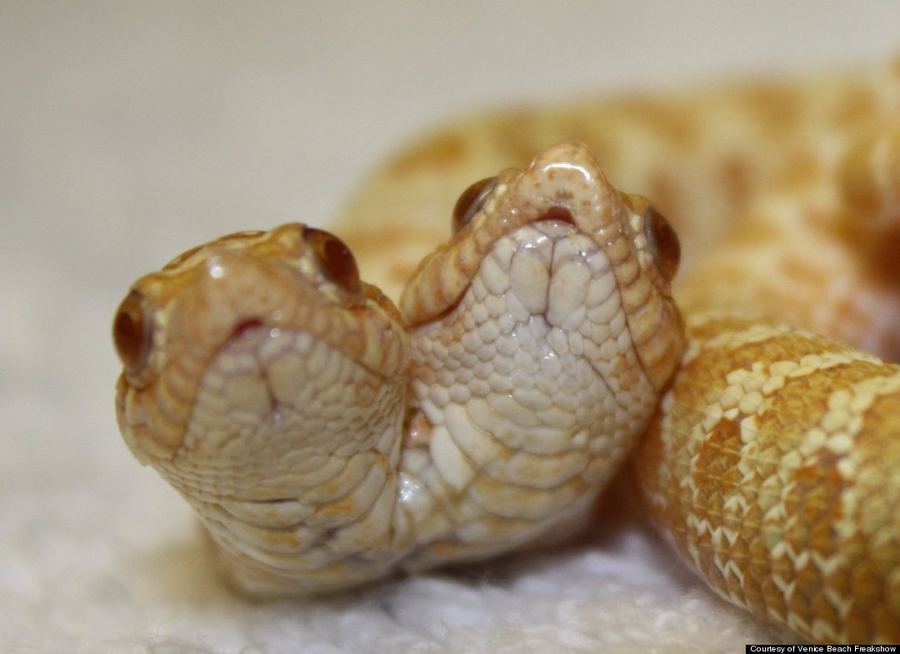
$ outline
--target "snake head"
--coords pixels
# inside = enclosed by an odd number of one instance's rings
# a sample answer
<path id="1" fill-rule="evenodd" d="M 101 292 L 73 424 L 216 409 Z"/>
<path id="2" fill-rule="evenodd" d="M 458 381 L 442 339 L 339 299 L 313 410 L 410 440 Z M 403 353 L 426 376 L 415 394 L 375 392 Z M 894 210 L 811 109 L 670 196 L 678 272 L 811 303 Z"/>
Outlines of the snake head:
<path id="1" fill-rule="evenodd" d="M 117 387 L 117 416 L 124 438 L 139 460 L 154 463 L 174 460 L 176 456 L 232 446 L 240 439 L 253 439 L 261 426 L 287 419 L 304 394 L 315 394 L 317 389 L 304 384 L 305 378 L 315 378 L 308 365 L 317 366 L 316 357 L 333 356 L 333 364 L 357 371 L 368 380 L 389 377 L 404 365 L 405 339 L 395 307 L 379 291 L 361 281 L 352 254 L 335 235 L 299 224 L 287 224 L 266 232 L 255 231 L 232 234 L 187 251 L 159 270 L 136 281 L 119 307 L 113 323 L 113 339 L 124 368 Z M 328 353 L 316 354 L 317 343 Z"/>
<path id="2" fill-rule="evenodd" d="M 524 171 L 505 170 L 496 177 L 476 182 L 462 194 L 453 211 L 453 235 L 448 243 L 424 259 L 402 295 L 399 307 L 408 325 L 423 325 L 450 312 L 460 301 L 498 240 L 524 226 L 543 221 L 563 222 L 590 239 L 605 259 L 605 268 L 589 274 L 608 275 L 627 324 L 627 331 L 642 370 L 657 391 L 667 384 L 684 350 L 684 327 L 671 295 L 671 282 L 679 265 L 680 247 L 676 233 L 644 197 L 620 193 L 608 182 L 600 166 L 585 145 L 575 142 L 556 145 L 539 154 Z M 552 325 L 563 320 L 565 313 L 588 309 L 587 284 L 580 291 L 552 270 L 517 284 L 542 288 L 534 294 L 548 296 L 544 312 Z"/>

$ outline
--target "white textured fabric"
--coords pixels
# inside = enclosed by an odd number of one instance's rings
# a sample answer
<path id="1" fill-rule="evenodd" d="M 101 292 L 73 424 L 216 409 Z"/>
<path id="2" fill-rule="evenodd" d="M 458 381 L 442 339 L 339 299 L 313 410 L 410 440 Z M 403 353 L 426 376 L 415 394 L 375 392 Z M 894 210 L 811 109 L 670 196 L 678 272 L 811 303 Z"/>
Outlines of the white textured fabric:
<path id="1" fill-rule="evenodd" d="M 731 7 L 716 2 L 530 3 L 295 3 L 280 5 L 202 3 L 43 3 L 26 1 L 0 5 L 0 213 L 3 229 L 0 252 L 0 650 L 14 652 L 502 652 L 739 651 L 745 641 L 785 638 L 726 606 L 694 580 L 650 530 L 629 515 L 627 488 L 599 516 L 595 532 L 576 546 L 485 566 L 414 577 L 327 599 L 257 605 L 225 591 L 213 572 L 188 506 L 150 470 L 137 467 L 114 428 L 112 388 L 118 367 L 109 339 L 109 321 L 129 282 L 191 244 L 237 229 L 266 228 L 293 218 L 325 225 L 349 191 L 377 161 L 414 133 L 470 109 L 518 100 L 537 101 L 751 71 L 796 69 L 886 57 L 897 44 L 900 3 L 788 3 L 776 0 Z"/>

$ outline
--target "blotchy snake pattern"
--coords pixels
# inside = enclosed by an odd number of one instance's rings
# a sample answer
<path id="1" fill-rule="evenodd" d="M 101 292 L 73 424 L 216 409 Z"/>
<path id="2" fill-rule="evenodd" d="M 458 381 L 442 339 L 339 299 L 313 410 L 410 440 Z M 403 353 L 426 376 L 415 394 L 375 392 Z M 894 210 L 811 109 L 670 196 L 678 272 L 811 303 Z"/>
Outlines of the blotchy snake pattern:
<path id="1" fill-rule="evenodd" d="M 412 569 L 485 556 L 544 541 L 583 519 L 591 501 L 636 442 L 633 468 L 649 509 L 683 556 L 721 596 L 813 640 L 844 642 L 897 642 L 900 630 L 900 369 L 877 358 L 900 354 L 900 120 L 900 66 L 818 80 L 759 83 L 681 95 L 642 97 L 474 117 L 412 145 L 381 170 L 350 204 L 341 229 L 365 277 L 399 300 L 400 312 L 377 291 L 360 282 L 345 248 L 316 230 L 290 227 L 235 237 L 192 251 L 135 285 L 116 321 L 117 346 L 125 364 L 118 404 L 123 434 L 138 457 L 158 468 L 198 510 L 233 583 L 250 592 L 299 592 L 343 587 L 405 567 Z M 664 387 L 683 345 L 668 297 L 669 257 L 653 239 L 666 236 L 642 199 L 615 192 L 581 145 L 547 149 L 521 178 L 509 173 L 478 199 L 448 245 L 416 269 L 417 261 L 448 237 L 448 207 L 466 185 L 563 140 L 586 142 L 615 186 L 643 194 L 676 225 L 686 257 L 674 291 L 688 335 L 683 357 L 670 387 Z M 607 304 L 610 271 L 615 271 L 618 326 Z M 594 440 L 589 426 L 601 424 L 619 440 Z M 340 395 L 349 386 L 367 389 L 364 403 Z M 542 402 L 553 387 L 568 389 L 558 398 Z M 650 415 L 659 390 L 665 390 L 655 416 Z M 561 169 L 583 171 L 554 180 Z M 271 263 L 288 258 L 291 272 Z"/>

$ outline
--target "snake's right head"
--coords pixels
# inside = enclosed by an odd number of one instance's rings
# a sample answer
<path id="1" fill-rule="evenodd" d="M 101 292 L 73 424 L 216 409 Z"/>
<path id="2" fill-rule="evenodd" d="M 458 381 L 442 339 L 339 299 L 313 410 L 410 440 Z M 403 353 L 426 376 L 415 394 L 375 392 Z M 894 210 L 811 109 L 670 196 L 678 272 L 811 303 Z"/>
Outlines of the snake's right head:
<path id="1" fill-rule="evenodd" d="M 113 323 L 114 344 L 124 367 L 117 388 L 117 416 L 124 439 L 139 460 L 163 467 L 178 460 L 215 461 L 223 477 L 233 461 L 236 467 L 243 452 L 270 449 L 275 459 L 290 447 L 287 442 L 299 423 L 314 428 L 314 420 L 340 422 L 352 413 L 341 402 L 358 408 L 374 401 L 379 381 L 393 376 L 405 365 L 406 340 L 396 309 L 379 291 L 361 281 L 352 254 L 335 235 L 299 224 L 287 224 L 266 232 L 242 232 L 226 236 L 183 253 L 160 270 L 136 281 L 119 307 Z M 334 397 L 334 385 L 353 390 L 354 398 Z M 244 470 L 234 476 L 258 477 L 256 472 Z M 256 456 L 259 466 L 268 465 L 264 456 Z M 292 443 L 302 451 L 305 444 Z"/>
<path id="2" fill-rule="evenodd" d="M 419 556 L 429 563 L 447 556 L 472 557 L 504 548 L 492 530 L 510 529 L 510 542 L 525 543 L 562 534 L 564 525 L 585 522 L 588 506 L 609 481 L 648 426 L 664 388 L 677 367 L 685 346 L 683 326 L 669 289 L 681 256 L 677 237 L 664 218 L 642 198 L 621 194 L 609 183 L 586 145 L 565 142 L 541 152 L 523 171 L 507 170 L 464 191 L 453 212 L 453 237 L 422 262 L 401 297 L 400 309 L 411 330 L 412 393 L 421 412 L 414 443 L 428 442 L 434 477 L 415 471 L 402 502 L 417 516 L 430 501 L 424 489 L 450 487 L 454 494 L 445 502 L 465 505 L 455 511 L 477 526 L 459 530 L 469 549 L 447 538 Z"/>
<path id="3" fill-rule="evenodd" d="M 453 238 L 423 261 L 400 299 L 400 311 L 412 326 L 432 324 L 456 310 L 475 279 L 499 270 L 484 283 L 502 297 L 493 302 L 495 309 L 514 301 L 534 308 L 550 326 L 591 335 L 604 349 L 592 363 L 603 364 L 608 351 L 627 353 L 628 363 L 615 363 L 613 373 L 623 378 L 643 376 L 658 393 L 674 374 L 685 345 L 683 324 L 670 292 L 680 259 L 680 245 L 674 230 L 644 197 L 621 193 L 609 183 L 595 158 L 583 143 L 561 143 L 540 153 L 524 171 L 508 170 L 473 185 L 462 194 L 453 212 Z M 505 256 L 496 251 L 501 240 L 526 226 L 544 223 L 569 226 L 555 237 L 537 236 L 538 242 L 522 239 L 519 245 L 506 247 Z M 555 239 L 560 243 L 552 248 L 560 262 L 540 262 L 531 255 Z M 521 249 L 519 257 L 509 254 Z"/>

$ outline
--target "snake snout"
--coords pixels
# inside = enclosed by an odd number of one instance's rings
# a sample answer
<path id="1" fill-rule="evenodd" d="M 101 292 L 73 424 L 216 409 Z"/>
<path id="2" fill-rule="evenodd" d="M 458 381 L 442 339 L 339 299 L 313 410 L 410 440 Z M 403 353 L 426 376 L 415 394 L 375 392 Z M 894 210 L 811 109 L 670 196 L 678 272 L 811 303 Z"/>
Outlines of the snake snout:
<path id="1" fill-rule="evenodd" d="M 609 264 L 604 254 L 587 235 L 579 234 L 575 227 L 571 213 L 566 208 L 554 208 L 544 214 L 541 220 L 520 229 L 498 244 L 499 261 L 506 257 L 502 251 L 510 247 L 514 248 L 507 271 L 509 292 L 522 309 L 532 315 L 542 315 L 549 326 L 564 330 L 571 329 L 584 319 L 589 287 L 598 284 L 610 285 L 605 278 L 611 276 Z M 486 265 L 481 272 L 497 288 L 500 284 L 495 267 Z M 612 291 L 607 287 L 604 298 Z"/>

